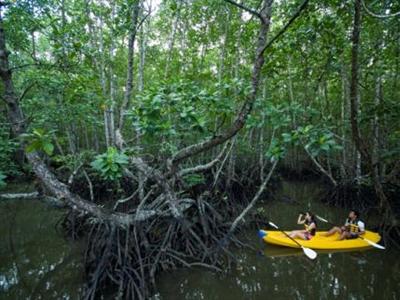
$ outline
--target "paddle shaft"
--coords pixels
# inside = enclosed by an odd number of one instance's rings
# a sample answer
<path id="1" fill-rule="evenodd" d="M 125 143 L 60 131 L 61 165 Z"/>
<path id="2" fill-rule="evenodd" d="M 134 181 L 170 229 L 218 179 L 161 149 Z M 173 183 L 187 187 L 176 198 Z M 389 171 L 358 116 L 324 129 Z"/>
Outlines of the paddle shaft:
<path id="1" fill-rule="evenodd" d="M 301 248 L 303 248 L 303 246 L 294 239 L 295 238 L 290 237 L 290 235 L 285 232 L 286 231 L 280 230 L 278 227 L 278 230 L 285 234 L 288 238 L 294 242 Z"/>

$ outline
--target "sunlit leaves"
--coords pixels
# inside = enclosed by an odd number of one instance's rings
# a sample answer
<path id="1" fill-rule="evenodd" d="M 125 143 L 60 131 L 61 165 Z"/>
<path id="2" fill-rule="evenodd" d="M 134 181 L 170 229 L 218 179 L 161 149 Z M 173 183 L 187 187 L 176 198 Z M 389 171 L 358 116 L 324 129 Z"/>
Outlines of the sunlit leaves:
<path id="1" fill-rule="evenodd" d="M 267 151 L 265 155 L 266 155 L 266 157 L 270 158 L 271 162 L 277 161 L 284 158 L 287 152 L 287 146 L 283 143 L 277 139 L 273 139 L 270 146 Z"/>
<path id="2" fill-rule="evenodd" d="M 129 162 L 128 156 L 123 153 L 119 152 L 116 148 L 112 147 L 108 147 L 107 152 L 96 156 L 95 159 L 91 164 L 92 168 L 98 172 L 104 179 L 114 181 L 122 177 L 123 169 Z"/>
<path id="3" fill-rule="evenodd" d="M 195 133 L 202 133 L 208 130 L 209 123 L 208 114 L 214 112 L 212 111 L 222 109 L 219 105 L 220 101 L 211 93 L 207 90 L 198 88 L 195 82 L 186 82 L 182 81 L 177 83 L 166 86 L 161 86 L 154 90 L 149 91 L 137 96 L 137 104 L 129 113 L 131 119 L 134 127 L 138 128 L 143 132 L 151 136 L 156 136 L 171 137 L 179 135 L 183 136 Z"/>
<path id="4" fill-rule="evenodd" d="M 54 134 L 54 131 L 49 131 L 47 132 L 43 129 L 39 128 L 32 130 L 32 133 L 25 134 L 21 135 L 21 138 L 25 139 L 27 141 L 27 145 L 25 149 L 28 153 L 35 151 L 41 151 L 45 152 L 49 156 L 53 154 L 54 148 L 54 146 L 52 142 Z"/>
<path id="5" fill-rule="evenodd" d="M 283 140 L 287 143 L 291 143 L 295 145 L 299 145 L 304 147 L 312 156 L 318 156 L 322 152 L 328 153 L 337 150 L 341 150 L 342 148 L 340 144 L 338 144 L 332 132 L 322 126 L 318 127 L 311 125 L 301 126 L 294 130 L 289 133 L 283 133 L 282 136 Z"/>

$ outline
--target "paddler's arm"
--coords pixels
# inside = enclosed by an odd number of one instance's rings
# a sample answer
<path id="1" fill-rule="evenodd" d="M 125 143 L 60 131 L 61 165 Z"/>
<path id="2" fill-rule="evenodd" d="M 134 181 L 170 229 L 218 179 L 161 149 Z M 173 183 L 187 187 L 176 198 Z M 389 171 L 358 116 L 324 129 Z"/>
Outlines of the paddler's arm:
<path id="1" fill-rule="evenodd" d="M 304 224 L 305 222 L 305 217 L 302 221 L 303 214 L 301 212 L 298 217 L 297 224 Z"/>
<path id="2" fill-rule="evenodd" d="M 345 222 L 345 223 L 341 228 L 342 231 L 349 231 L 350 227 L 349 219 L 347 218 Z"/>
<path id="3" fill-rule="evenodd" d="M 365 226 L 364 222 L 360 221 L 359 221 L 357 225 L 358 225 L 359 231 L 358 233 L 357 231 L 357 235 L 360 236 L 364 234 L 365 234 Z"/>
<path id="4" fill-rule="evenodd" d="M 312 229 L 316 229 L 316 224 L 313 222 L 309 225 L 308 230 L 311 231 Z"/>

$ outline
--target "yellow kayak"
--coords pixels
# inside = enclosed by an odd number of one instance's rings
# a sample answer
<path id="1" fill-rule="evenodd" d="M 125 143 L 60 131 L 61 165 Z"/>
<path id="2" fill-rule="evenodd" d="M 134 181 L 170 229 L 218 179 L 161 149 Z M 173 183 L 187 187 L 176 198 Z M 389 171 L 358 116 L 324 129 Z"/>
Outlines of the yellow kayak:
<path id="1" fill-rule="evenodd" d="M 263 254 L 264 256 L 277 258 L 282 257 L 296 256 L 300 256 L 304 255 L 304 253 L 301 249 L 297 248 L 292 248 L 279 246 L 270 244 L 269 246 L 264 248 L 263 250 Z M 336 253 L 351 252 L 355 251 L 359 252 L 364 251 L 368 251 L 372 248 L 370 247 L 365 247 L 361 248 L 341 249 L 315 249 L 315 250 L 318 254 L 319 255 Z"/>
<path id="2" fill-rule="evenodd" d="M 320 231 L 310 240 L 305 240 L 296 238 L 295 240 L 302 246 L 313 249 L 356 249 L 372 247 L 369 243 L 364 240 L 360 238 L 353 239 L 339 240 L 339 234 L 335 233 L 335 234 L 328 237 L 323 236 L 326 231 Z M 294 248 L 300 248 L 300 246 L 290 239 L 280 231 L 274 230 L 265 231 L 263 230 L 259 230 L 259 236 L 263 238 L 266 243 L 283 246 Z M 379 234 L 371 231 L 367 231 L 361 236 L 366 239 L 377 244 L 381 238 Z M 290 233 L 287 230 L 286 233 Z"/>

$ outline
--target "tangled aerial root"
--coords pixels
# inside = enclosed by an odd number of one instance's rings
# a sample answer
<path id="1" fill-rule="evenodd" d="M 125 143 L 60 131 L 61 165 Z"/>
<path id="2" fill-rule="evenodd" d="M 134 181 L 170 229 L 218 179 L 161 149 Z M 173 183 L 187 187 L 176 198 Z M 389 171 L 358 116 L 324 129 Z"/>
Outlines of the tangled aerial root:
<path id="1" fill-rule="evenodd" d="M 232 235 L 227 235 L 230 224 L 226 222 L 227 216 L 222 216 L 214 206 L 200 198 L 194 206 L 187 211 L 182 219 L 157 217 L 144 222 L 137 223 L 127 228 L 120 227 L 110 223 L 70 211 L 64 218 L 63 226 L 67 231 L 69 235 L 75 238 L 83 235 L 87 240 L 84 263 L 87 281 L 84 293 L 84 299 L 95 299 L 107 291 L 121 299 L 145 299 L 151 296 L 154 289 L 156 276 L 159 272 L 176 269 L 180 267 L 204 267 L 216 271 L 221 271 L 221 266 L 235 258 L 226 247 L 229 244 L 240 245 L 239 241 Z"/>

